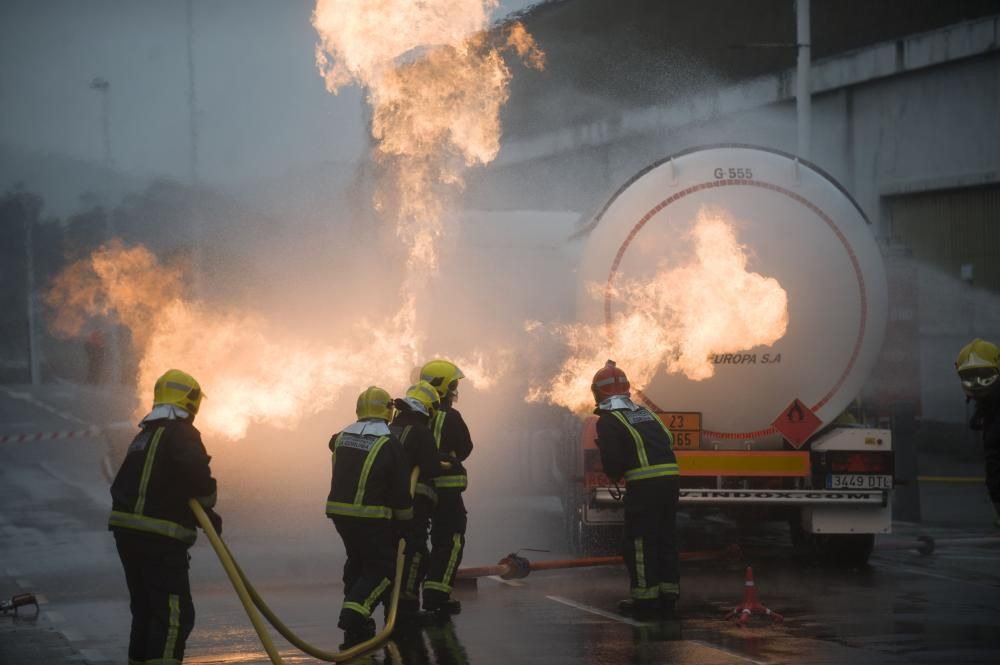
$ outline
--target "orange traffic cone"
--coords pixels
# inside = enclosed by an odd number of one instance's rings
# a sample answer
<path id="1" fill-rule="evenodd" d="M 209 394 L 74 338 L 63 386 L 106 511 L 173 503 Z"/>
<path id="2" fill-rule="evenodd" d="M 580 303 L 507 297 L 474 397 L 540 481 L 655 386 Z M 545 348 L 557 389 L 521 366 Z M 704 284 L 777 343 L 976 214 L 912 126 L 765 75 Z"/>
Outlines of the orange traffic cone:
<path id="1" fill-rule="evenodd" d="M 726 619 L 735 619 L 741 625 L 746 625 L 749 619 L 752 614 L 761 614 L 768 616 L 777 621 L 783 621 L 783 617 L 779 614 L 762 605 L 757 598 L 757 593 L 753 576 L 752 568 L 747 566 L 745 576 L 745 587 L 744 596 L 742 602 L 726 615 Z"/>

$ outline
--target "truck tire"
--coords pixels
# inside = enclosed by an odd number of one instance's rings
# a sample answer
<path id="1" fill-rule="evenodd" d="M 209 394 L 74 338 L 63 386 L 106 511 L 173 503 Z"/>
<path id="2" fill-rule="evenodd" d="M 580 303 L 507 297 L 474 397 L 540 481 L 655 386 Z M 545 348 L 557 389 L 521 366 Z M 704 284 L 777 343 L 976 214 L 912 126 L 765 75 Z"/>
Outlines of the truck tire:
<path id="1" fill-rule="evenodd" d="M 618 525 L 597 525 L 587 524 L 583 519 L 583 504 L 578 504 L 576 508 L 568 512 L 566 525 L 567 545 L 572 554 L 579 557 L 620 554 L 620 547 L 622 528 Z"/>
<path id="2" fill-rule="evenodd" d="M 572 545 L 574 554 L 581 557 L 598 556 L 609 556 L 620 554 L 620 541 L 621 529 L 614 526 L 600 526 L 588 525 L 579 520 L 577 526 Z"/>
<path id="3" fill-rule="evenodd" d="M 874 543 L 874 534 L 815 534 L 816 549 L 820 558 L 824 563 L 841 568 L 854 568 L 866 566 L 873 549 Z"/>

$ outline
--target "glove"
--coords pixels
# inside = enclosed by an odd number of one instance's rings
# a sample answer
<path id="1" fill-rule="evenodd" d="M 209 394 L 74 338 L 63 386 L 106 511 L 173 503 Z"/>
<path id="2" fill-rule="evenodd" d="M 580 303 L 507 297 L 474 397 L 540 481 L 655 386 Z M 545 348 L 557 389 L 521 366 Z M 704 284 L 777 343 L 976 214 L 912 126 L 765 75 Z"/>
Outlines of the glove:
<path id="1" fill-rule="evenodd" d="M 210 521 L 213 528 L 220 537 L 223 531 L 223 521 L 220 515 L 218 515 L 215 511 L 210 509 L 206 511 L 208 517 Z"/>

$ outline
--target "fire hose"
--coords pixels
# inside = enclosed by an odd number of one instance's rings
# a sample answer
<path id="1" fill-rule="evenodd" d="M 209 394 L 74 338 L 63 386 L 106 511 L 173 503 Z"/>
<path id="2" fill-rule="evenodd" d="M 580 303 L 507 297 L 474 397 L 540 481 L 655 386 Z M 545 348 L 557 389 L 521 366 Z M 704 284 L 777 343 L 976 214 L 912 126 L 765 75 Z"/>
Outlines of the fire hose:
<path id="1" fill-rule="evenodd" d="M 371 639 L 340 652 L 331 652 L 320 649 L 304 641 L 283 623 L 264 601 L 242 571 L 224 542 L 215 530 L 203 508 L 196 500 L 192 499 L 189 504 L 199 524 L 208 538 L 240 600 L 269 658 L 274 665 L 283 665 L 283 660 L 277 650 L 261 618 L 261 613 L 281 635 L 298 649 L 317 659 L 333 663 L 349 661 L 379 646 L 388 640 L 395 626 L 404 560 L 405 541 L 400 539 L 397 550 L 396 566 L 389 609 L 384 628 Z M 419 469 L 413 469 L 410 480 L 411 497 L 415 490 Z"/>
<path id="2" fill-rule="evenodd" d="M 497 576 L 505 580 L 521 579 L 528 576 L 532 571 L 536 571 L 619 565 L 624 563 L 623 556 L 609 556 L 532 562 L 516 553 L 511 553 L 499 561 L 496 565 L 464 568 L 459 570 L 456 575 L 456 579 L 472 579 L 482 577 Z M 721 550 L 679 552 L 679 561 L 738 560 L 742 554 L 739 545 L 731 545 Z"/>

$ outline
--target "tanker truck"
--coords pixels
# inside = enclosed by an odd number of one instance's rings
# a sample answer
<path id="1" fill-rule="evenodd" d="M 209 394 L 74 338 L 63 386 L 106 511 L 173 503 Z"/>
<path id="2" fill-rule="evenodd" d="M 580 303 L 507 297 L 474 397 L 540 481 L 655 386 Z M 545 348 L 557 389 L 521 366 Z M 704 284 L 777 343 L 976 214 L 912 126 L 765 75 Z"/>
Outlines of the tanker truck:
<path id="1" fill-rule="evenodd" d="M 672 432 L 681 475 L 680 511 L 722 511 L 739 520 L 787 520 L 796 536 L 809 542 L 829 559 L 853 566 L 867 561 L 876 533 L 889 533 L 894 468 L 891 431 L 838 419 L 861 392 L 879 353 L 886 323 L 887 287 L 883 262 L 869 220 L 843 187 L 816 166 L 789 154 L 745 145 L 726 145 L 694 149 L 664 159 L 641 171 L 619 189 L 586 228 L 579 274 L 578 320 L 600 327 L 610 340 L 631 303 L 613 297 L 622 279 L 641 281 L 670 263 L 684 261 L 694 221 L 707 210 L 726 213 L 750 271 L 778 283 L 786 295 L 787 317 L 785 330 L 767 343 L 741 348 L 707 349 L 705 366 L 696 373 L 658 369 L 645 385 L 633 386 L 632 399 L 657 413 Z M 623 519 L 622 492 L 602 471 L 595 441 L 595 417 L 578 422 L 576 434 L 566 435 L 558 463 L 564 483 L 562 499 L 571 548 L 587 554 Z M 709 293 L 685 316 L 709 318 L 734 303 L 714 302 Z"/>

